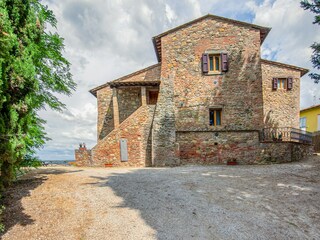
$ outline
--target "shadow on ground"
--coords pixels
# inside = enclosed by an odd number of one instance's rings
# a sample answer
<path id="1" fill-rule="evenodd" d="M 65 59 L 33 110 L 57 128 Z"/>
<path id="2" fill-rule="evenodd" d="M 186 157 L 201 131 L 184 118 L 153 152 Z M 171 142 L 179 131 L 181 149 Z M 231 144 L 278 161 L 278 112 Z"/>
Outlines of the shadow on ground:
<path id="1" fill-rule="evenodd" d="M 206 170 L 203 168 L 194 171 L 194 168 L 156 169 L 143 169 L 131 171 L 128 173 L 114 173 L 107 178 L 91 176 L 98 181 L 94 184 L 100 187 L 110 187 L 115 193 L 115 194 L 123 199 L 123 203 L 117 206 L 119 208 L 137 209 L 143 219 L 156 233 L 156 239 L 228 239 L 228 233 L 223 233 L 224 230 L 220 227 L 224 223 L 219 221 L 224 217 L 229 222 L 232 229 L 232 216 L 228 216 L 228 211 L 227 207 L 233 204 L 231 199 L 225 199 L 226 205 L 222 207 L 220 203 L 221 199 L 214 198 L 214 192 L 202 185 L 210 184 L 215 185 L 212 174 L 224 174 L 224 169 L 211 167 Z M 228 175 L 232 181 L 239 181 L 236 173 Z M 218 188 L 224 188 L 223 184 L 227 182 L 224 177 L 224 182 Z M 230 236 L 234 236 L 234 230 L 232 230 Z M 216 172 L 212 172 L 213 168 Z M 228 227 L 225 227 L 226 231 Z"/>
<path id="2" fill-rule="evenodd" d="M 155 230 L 157 239 L 256 239 L 255 233 L 259 233 L 259 239 L 275 239 L 279 238 L 294 239 L 305 239 L 319 234 L 318 226 L 320 218 L 316 216 L 319 212 L 318 199 L 320 195 L 318 186 L 319 178 L 317 171 L 319 164 L 313 166 L 305 165 L 284 164 L 271 166 L 242 166 L 234 168 L 222 167 L 185 167 L 170 169 L 145 169 L 133 170 L 126 173 L 120 173 L 115 171 L 108 177 L 91 176 L 97 181 L 91 184 L 101 187 L 110 187 L 117 196 L 121 197 L 124 201 L 116 208 L 126 208 L 138 210 L 144 220 L 151 228 Z M 312 180 L 308 178 L 312 175 Z"/>
<path id="3" fill-rule="evenodd" d="M 48 179 L 48 175 L 52 174 L 55 175 L 75 172 L 79 172 L 82 170 L 71 171 L 67 171 L 60 169 L 44 168 L 40 168 L 42 169 L 33 170 L 13 183 L 10 187 L 3 192 L 2 195 L 1 205 L 5 206 L 5 209 L 1 217 L 3 223 L 5 227 L 5 231 L 0 234 L 0 238 L 13 227 L 18 224 L 22 226 L 32 225 L 35 221 L 28 215 L 24 213 L 24 209 L 22 203 L 23 198 L 30 196 L 31 191 L 35 189 L 44 183 Z"/>

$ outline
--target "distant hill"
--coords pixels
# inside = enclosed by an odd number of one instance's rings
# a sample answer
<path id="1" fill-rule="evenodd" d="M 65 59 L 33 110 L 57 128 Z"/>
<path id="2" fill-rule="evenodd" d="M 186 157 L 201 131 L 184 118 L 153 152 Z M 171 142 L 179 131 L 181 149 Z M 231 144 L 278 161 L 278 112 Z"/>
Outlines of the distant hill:
<path id="1" fill-rule="evenodd" d="M 61 165 L 67 165 L 71 162 L 73 162 L 76 160 L 41 160 L 41 161 L 43 164 L 47 164 L 52 165 L 50 164 Z"/>

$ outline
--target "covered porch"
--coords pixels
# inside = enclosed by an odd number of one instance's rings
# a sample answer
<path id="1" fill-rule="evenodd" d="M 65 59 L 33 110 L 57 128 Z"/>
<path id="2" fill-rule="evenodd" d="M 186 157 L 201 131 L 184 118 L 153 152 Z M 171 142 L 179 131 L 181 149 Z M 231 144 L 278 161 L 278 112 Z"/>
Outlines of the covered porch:
<path id="1" fill-rule="evenodd" d="M 121 123 L 125 120 L 139 108 L 142 106 L 152 105 L 156 105 L 158 100 L 159 90 L 160 81 L 146 81 L 136 82 L 138 81 L 130 82 L 126 82 L 122 81 L 120 82 L 111 82 L 110 85 L 112 89 L 112 97 L 113 111 L 114 127 L 115 129 L 119 127 Z"/>

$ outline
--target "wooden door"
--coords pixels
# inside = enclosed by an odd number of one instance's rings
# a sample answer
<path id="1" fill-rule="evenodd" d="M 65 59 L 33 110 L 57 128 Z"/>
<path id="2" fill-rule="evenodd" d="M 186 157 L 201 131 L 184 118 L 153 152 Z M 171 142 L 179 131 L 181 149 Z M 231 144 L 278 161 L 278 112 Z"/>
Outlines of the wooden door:
<path id="1" fill-rule="evenodd" d="M 157 102 L 158 95 L 158 91 L 149 91 L 149 96 L 148 100 L 149 98 L 148 104 L 153 105 L 155 105 Z"/>

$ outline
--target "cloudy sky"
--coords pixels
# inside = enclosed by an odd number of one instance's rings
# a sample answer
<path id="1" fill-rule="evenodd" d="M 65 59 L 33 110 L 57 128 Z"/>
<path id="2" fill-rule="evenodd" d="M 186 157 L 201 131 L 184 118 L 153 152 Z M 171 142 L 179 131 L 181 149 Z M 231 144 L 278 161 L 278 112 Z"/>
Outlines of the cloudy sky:
<path id="1" fill-rule="evenodd" d="M 46 129 L 51 139 L 39 153 L 39 157 L 44 160 L 74 160 L 74 150 L 80 142 L 85 142 L 90 149 L 96 142 L 96 98 L 88 92 L 92 88 L 119 77 L 153 64 L 157 62 L 151 39 L 152 37 L 172 28 L 208 13 L 273 28 L 262 46 L 262 57 L 311 69 L 310 56 L 312 52 L 309 46 L 314 42 L 320 42 L 320 27 L 312 24 L 314 15 L 300 8 L 299 0 L 229 0 L 225 1 L 217 0 L 111 0 L 66 0 L 62 1 L 50 0 L 42 1 L 53 11 L 58 20 L 58 32 L 65 40 L 65 55 L 72 64 L 72 73 L 75 81 L 78 85 L 76 92 L 69 98 L 61 96 L 62 101 L 66 104 L 68 109 L 61 113 L 53 112 L 49 110 L 40 112 L 40 116 L 47 120 Z M 304 76 L 301 82 L 301 108 L 320 103 L 320 84 L 314 84 L 310 77 Z"/>

